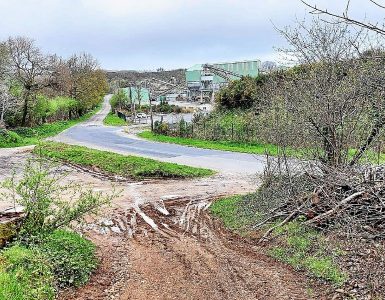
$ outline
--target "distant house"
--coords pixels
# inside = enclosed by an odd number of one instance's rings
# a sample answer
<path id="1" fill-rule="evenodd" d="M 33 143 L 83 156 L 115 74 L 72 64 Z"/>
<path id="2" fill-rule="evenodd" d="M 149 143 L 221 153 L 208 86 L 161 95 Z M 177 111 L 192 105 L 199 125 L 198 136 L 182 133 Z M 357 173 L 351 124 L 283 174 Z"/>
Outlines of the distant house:
<path id="1" fill-rule="evenodd" d="M 122 89 L 131 100 L 133 102 L 136 104 L 139 104 L 139 98 L 140 100 L 141 105 L 149 105 L 150 101 L 150 94 L 148 90 L 149 89 L 144 88 L 128 87 Z"/>

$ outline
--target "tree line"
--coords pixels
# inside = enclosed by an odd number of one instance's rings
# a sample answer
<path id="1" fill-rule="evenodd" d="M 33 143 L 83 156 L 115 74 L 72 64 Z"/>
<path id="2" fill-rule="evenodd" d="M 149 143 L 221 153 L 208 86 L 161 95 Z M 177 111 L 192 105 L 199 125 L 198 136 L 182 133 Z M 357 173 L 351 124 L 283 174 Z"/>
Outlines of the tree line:
<path id="1" fill-rule="evenodd" d="M 10 37 L 5 41 L 0 42 L 0 127 L 29 127 L 55 121 L 73 119 L 81 116 L 98 105 L 108 90 L 108 82 L 105 74 L 100 68 L 98 61 L 90 54 L 84 53 L 71 55 L 68 59 L 55 54 L 46 54 L 36 44 L 34 40 L 26 37 Z"/>

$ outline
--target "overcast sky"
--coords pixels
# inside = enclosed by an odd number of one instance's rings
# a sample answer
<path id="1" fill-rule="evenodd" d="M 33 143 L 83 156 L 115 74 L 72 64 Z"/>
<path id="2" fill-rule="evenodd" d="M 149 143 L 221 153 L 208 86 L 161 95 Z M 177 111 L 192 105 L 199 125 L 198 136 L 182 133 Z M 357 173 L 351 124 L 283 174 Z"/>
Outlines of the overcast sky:
<path id="1" fill-rule="evenodd" d="M 0 41 L 11 35 L 31 36 L 45 52 L 58 54 L 65 57 L 75 52 L 88 52 L 96 56 L 104 69 L 154 69 L 158 67 L 169 69 L 190 66 L 197 63 L 229 61 L 248 59 L 272 60 L 277 58 L 273 46 L 283 46 L 284 42 L 273 28 L 272 22 L 279 27 L 292 24 L 296 17 L 302 19 L 305 15 L 309 16 L 303 4 L 298 0 L 0 0 Z M 352 14 L 360 18 L 381 19 L 384 12 L 376 8 L 367 0 L 352 0 Z M 343 11 L 344 0 L 308 0 L 322 7 Z"/>

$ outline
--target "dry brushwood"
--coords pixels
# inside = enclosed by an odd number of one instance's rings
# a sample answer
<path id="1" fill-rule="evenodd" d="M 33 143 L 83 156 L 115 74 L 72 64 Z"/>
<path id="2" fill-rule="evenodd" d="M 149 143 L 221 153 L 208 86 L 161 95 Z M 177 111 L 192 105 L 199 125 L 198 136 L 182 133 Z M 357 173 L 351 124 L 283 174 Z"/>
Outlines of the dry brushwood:
<path id="1" fill-rule="evenodd" d="M 255 227 L 262 227 L 264 224 L 273 222 L 279 219 L 283 219 L 279 226 L 282 225 L 296 217 L 300 216 L 305 219 L 304 225 L 315 227 L 321 230 L 326 231 L 332 229 L 338 229 L 346 235 L 372 239 L 385 239 L 385 166 L 368 166 L 368 167 L 337 169 L 323 168 L 321 172 L 319 167 L 317 172 L 308 172 L 290 176 L 302 178 L 299 180 L 290 180 L 298 184 L 305 184 L 306 181 L 317 187 L 313 192 L 307 193 L 305 197 L 288 197 L 285 201 L 265 215 Z M 275 228 L 269 230 L 262 236 L 264 240 Z"/>

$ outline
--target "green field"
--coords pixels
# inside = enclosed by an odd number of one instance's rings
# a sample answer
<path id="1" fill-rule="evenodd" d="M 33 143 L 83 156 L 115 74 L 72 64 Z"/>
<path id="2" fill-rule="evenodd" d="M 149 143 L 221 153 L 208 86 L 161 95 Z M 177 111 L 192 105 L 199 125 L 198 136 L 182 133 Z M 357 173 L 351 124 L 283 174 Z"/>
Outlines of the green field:
<path id="1" fill-rule="evenodd" d="M 45 143 L 35 148 L 34 152 L 43 156 L 92 168 L 97 168 L 107 174 L 117 175 L 129 178 L 192 178 L 213 175 L 214 171 L 207 169 L 190 167 L 173 163 L 163 162 L 157 161 L 152 159 L 134 156 L 127 156 L 105 151 L 101 151 L 79 146 L 74 146 L 61 143 L 51 143 Z"/>

